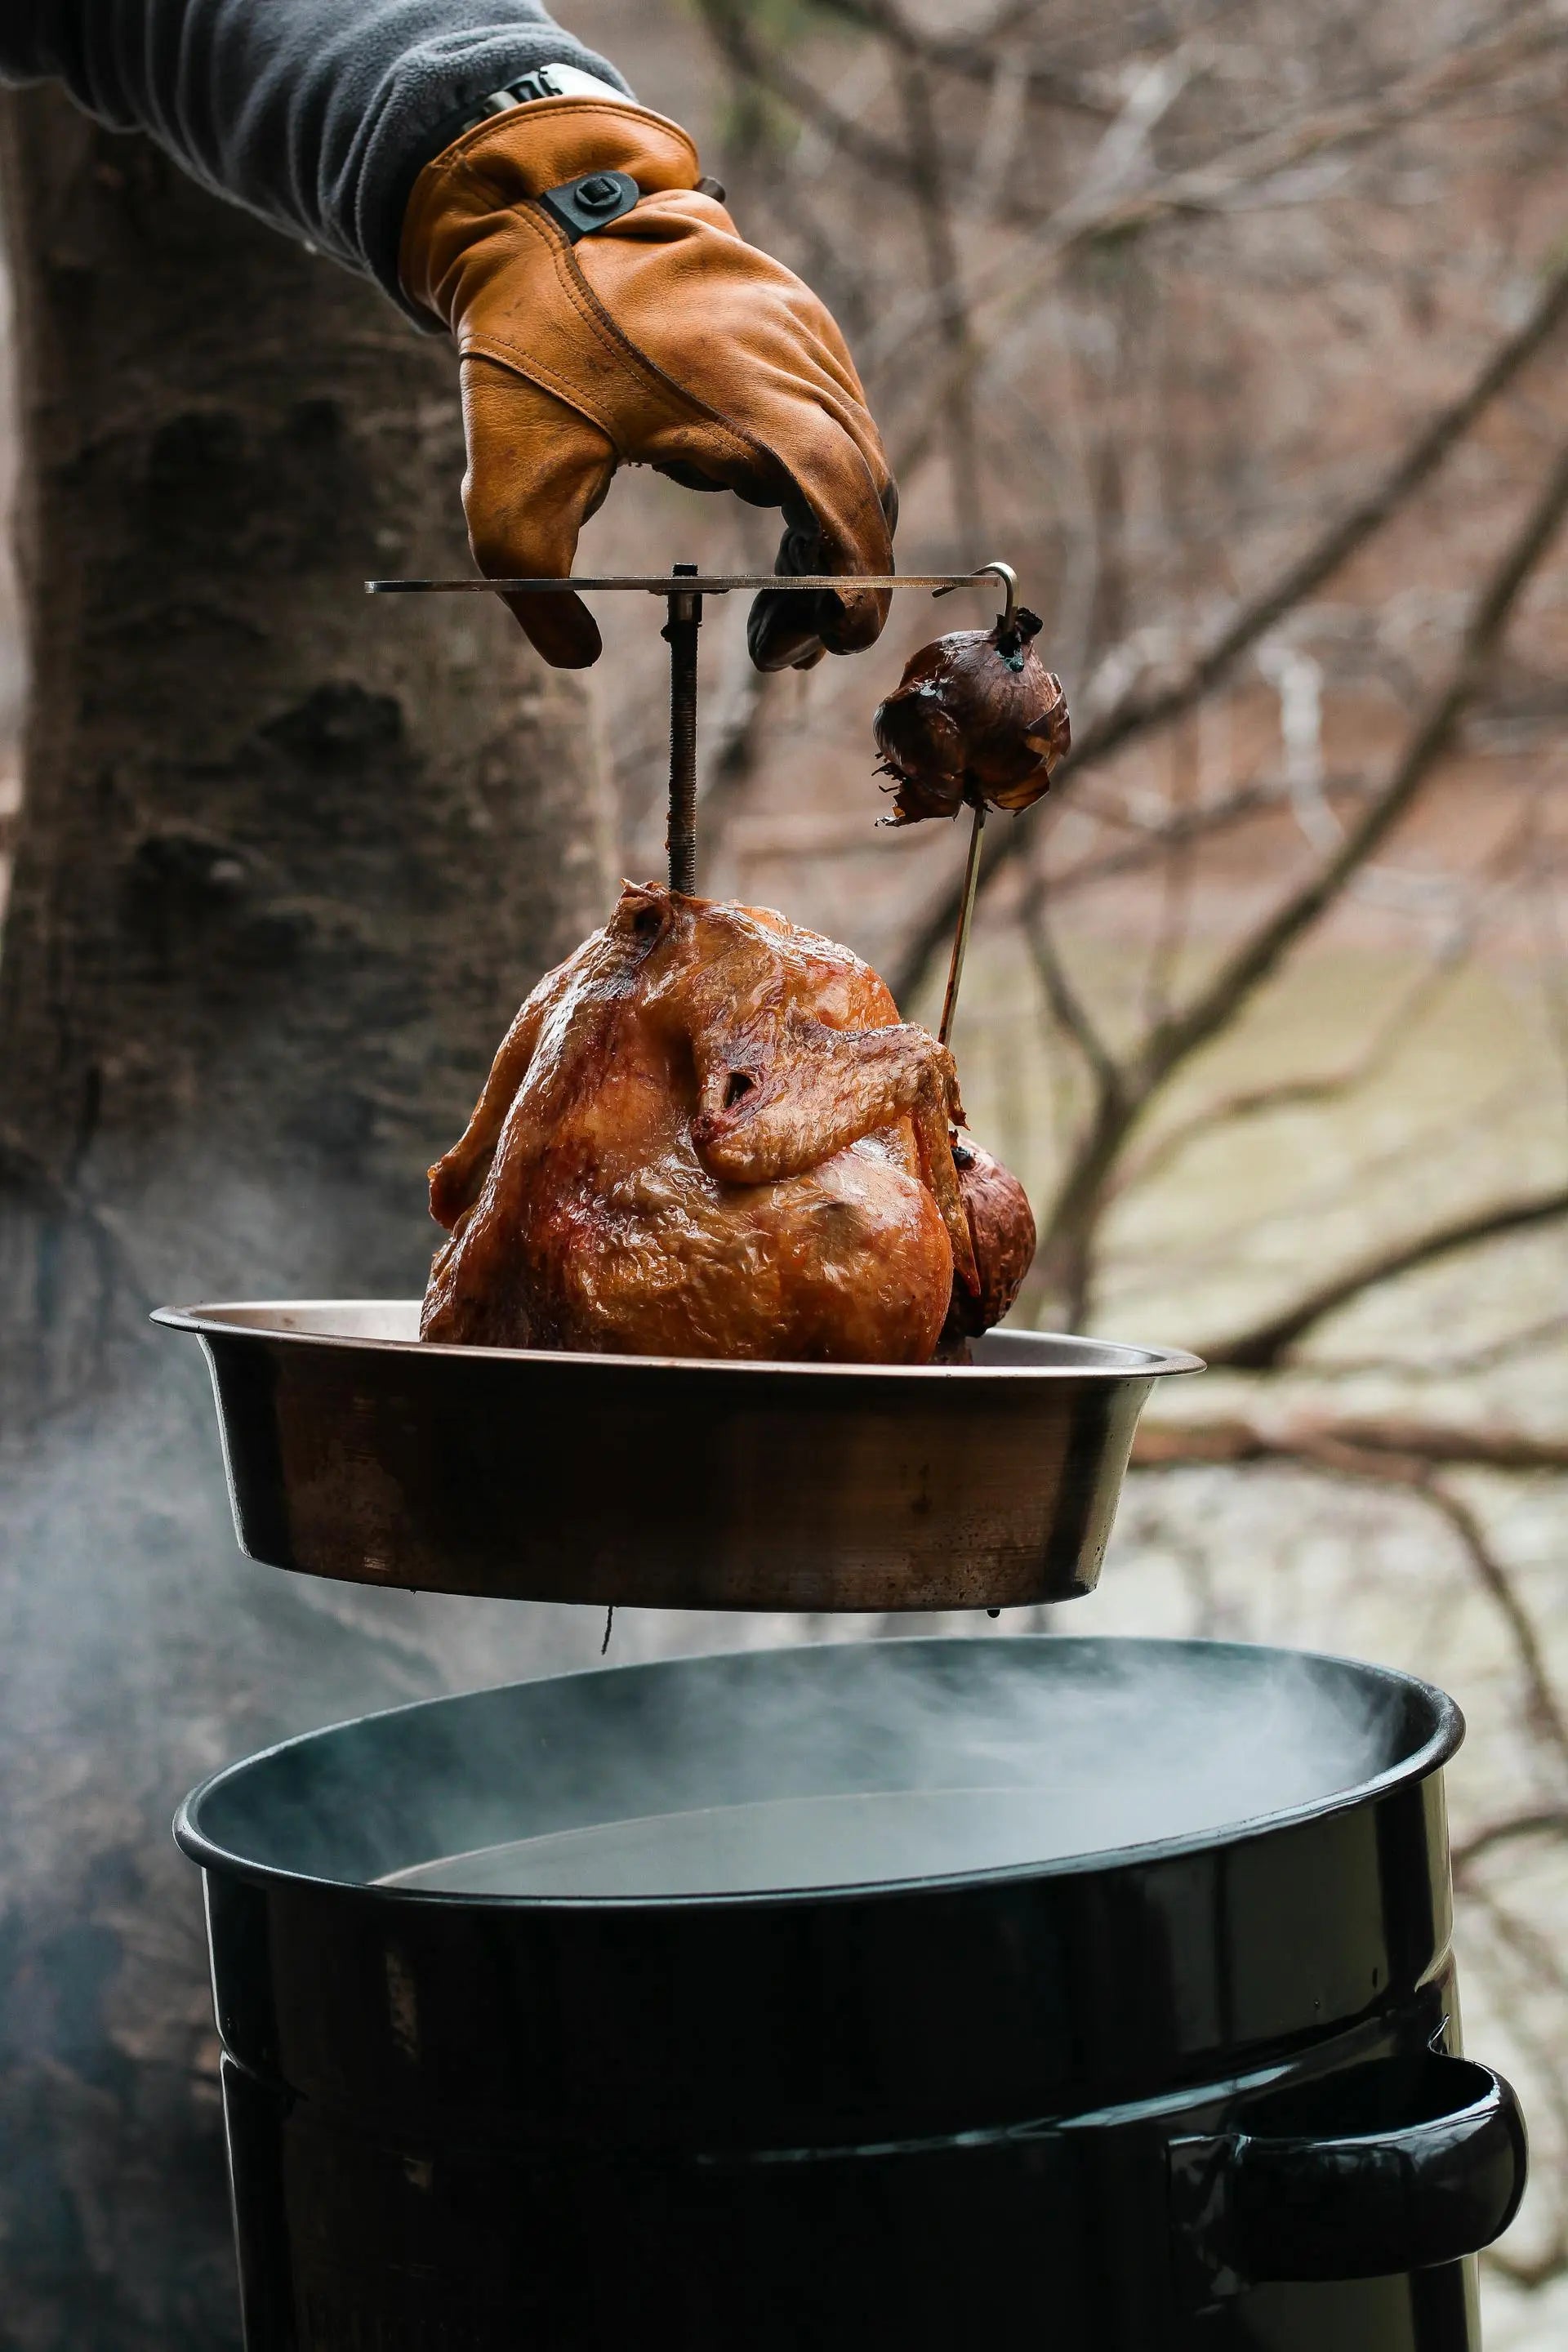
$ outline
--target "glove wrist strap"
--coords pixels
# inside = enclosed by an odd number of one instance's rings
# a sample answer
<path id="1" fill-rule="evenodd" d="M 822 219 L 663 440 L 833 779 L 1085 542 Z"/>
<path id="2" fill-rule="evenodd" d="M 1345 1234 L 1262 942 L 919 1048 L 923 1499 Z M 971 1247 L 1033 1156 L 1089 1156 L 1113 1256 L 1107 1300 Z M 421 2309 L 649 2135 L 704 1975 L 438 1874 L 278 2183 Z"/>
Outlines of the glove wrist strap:
<path id="1" fill-rule="evenodd" d="M 574 245 L 584 236 L 611 226 L 637 205 L 643 192 L 629 173 L 603 169 L 542 191 L 536 199 Z"/>

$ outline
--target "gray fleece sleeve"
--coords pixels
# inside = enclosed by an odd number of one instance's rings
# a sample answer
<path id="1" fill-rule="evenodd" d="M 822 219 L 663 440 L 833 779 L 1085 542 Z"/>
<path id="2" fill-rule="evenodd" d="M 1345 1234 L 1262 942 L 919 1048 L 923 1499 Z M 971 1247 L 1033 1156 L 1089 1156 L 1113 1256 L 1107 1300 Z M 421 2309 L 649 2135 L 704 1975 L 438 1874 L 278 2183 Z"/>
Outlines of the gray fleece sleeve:
<path id="1" fill-rule="evenodd" d="M 541 64 L 564 61 L 626 89 L 612 65 L 556 27 L 537 0 L 0 0 L 0 81 L 59 80 L 82 107 L 111 128 L 146 131 L 199 181 L 353 268 L 368 271 L 401 303 L 395 266 L 403 215 L 417 172 L 455 136 L 465 108 Z"/>

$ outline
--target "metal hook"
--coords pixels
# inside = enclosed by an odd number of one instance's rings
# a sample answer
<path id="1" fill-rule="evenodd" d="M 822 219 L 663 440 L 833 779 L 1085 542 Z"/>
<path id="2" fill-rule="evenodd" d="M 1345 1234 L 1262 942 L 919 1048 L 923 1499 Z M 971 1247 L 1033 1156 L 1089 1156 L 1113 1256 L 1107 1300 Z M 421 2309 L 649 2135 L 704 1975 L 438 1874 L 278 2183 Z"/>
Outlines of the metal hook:
<path id="1" fill-rule="evenodd" d="M 988 574 L 996 577 L 1004 586 L 1005 600 L 1004 612 L 998 616 L 997 629 L 1005 632 L 1013 626 L 1017 607 L 1019 586 L 1016 573 L 1013 567 L 999 560 L 979 565 L 968 579 L 973 582 Z M 968 582 L 953 582 L 933 590 L 933 599 L 951 593 L 958 586 L 968 584 Z"/>
<path id="2" fill-rule="evenodd" d="M 976 577 L 990 574 L 999 579 L 1004 586 L 1005 600 L 1004 612 L 999 617 L 998 627 L 1005 632 L 1014 625 L 1018 603 L 1019 584 L 1016 570 L 1004 562 L 994 561 L 977 567 Z"/>

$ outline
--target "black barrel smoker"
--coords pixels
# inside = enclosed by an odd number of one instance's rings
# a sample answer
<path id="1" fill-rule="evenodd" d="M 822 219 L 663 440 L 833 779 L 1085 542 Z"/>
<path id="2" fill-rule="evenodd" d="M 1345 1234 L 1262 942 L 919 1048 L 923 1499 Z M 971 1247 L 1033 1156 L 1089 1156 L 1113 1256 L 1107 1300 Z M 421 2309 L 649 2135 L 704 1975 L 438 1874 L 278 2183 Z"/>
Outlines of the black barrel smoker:
<path id="1" fill-rule="evenodd" d="M 1042 2345 L 1056 2352 L 1467 2352 L 1479 2343 L 1470 2255 L 1507 2225 L 1524 2185 L 1524 2131 L 1508 2085 L 1458 2053 L 1442 1771 L 1462 1732 L 1453 1703 L 1411 1678 L 1344 1662 L 1227 1644 L 1015 1637 L 802 1647 L 602 1671 L 446 1699 L 327 1729 L 229 1769 L 187 1801 L 176 1833 L 205 1871 L 248 2352 L 577 2352 L 646 2344 L 698 2348 Z"/>

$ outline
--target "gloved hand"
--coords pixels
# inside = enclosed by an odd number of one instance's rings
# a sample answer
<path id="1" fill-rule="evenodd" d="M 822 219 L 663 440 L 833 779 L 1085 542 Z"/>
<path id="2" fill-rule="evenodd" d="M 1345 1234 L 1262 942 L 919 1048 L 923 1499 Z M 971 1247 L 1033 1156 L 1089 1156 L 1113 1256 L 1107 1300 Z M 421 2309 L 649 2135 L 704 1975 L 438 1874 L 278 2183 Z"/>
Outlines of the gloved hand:
<path id="1" fill-rule="evenodd" d="M 405 214 L 399 268 L 408 296 L 449 325 L 460 351 L 468 463 L 463 495 L 475 558 L 488 576 L 553 576 L 570 572 L 581 524 L 600 506 L 618 465 L 641 461 L 694 488 L 731 488 L 750 503 L 782 508 L 787 527 L 775 569 L 790 572 L 889 573 L 898 496 L 858 379 L 837 326 L 809 289 L 782 265 L 744 243 L 721 204 L 698 189 L 700 161 L 688 135 L 660 116 L 611 99 L 562 98 L 524 104 L 471 128 L 421 172 Z M 834 595 L 759 594 L 750 622 L 752 656 L 761 669 L 810 666 L 826 648 L 846 654 L 874 643 L 887 616 L 888 594 L 847 587 Z M 544 657 L 558 667 L 587 667 L 602 649 L 597 625 L 576 596 L 512 599 L 515 614 Z M 535 198 L 588 173 L 626 172 L 644 193 L 631 211 L 574 242 Z"/>

